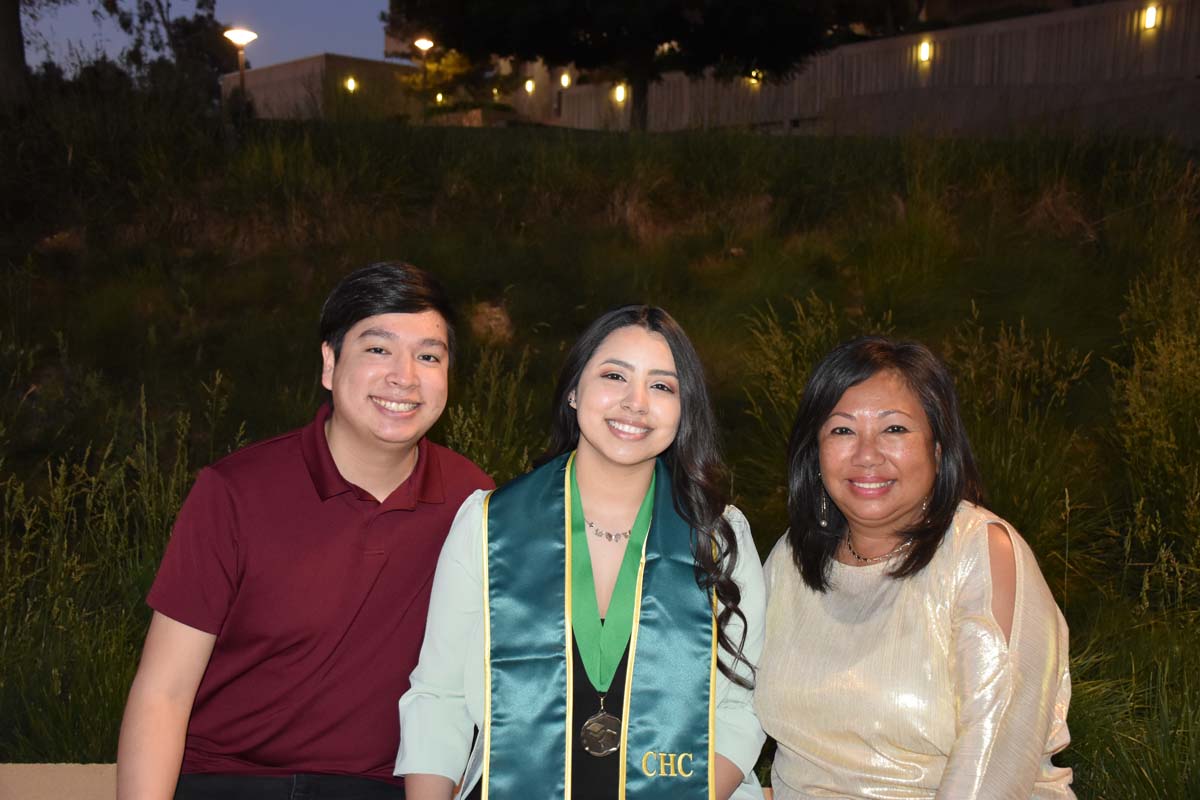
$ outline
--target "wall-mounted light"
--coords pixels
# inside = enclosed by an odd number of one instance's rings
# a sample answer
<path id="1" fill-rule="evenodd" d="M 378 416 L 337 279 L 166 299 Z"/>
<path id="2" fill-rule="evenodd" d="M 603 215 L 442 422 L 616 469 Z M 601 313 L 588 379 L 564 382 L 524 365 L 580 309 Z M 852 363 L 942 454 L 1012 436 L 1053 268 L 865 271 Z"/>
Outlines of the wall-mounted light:
<path id="1" fill-rule="evenodd" d="M 1143 25 L 1144 29 L 1149 30 L 1156 28 L 1160 22 L 1160 11 L 1157 5 L 1150 5 L 1145 8 L 1143 16 Z"/>
<path id="2" fill-rule="evenodd" d="M 762 70 L 752 69 L 747 77 L 747 81 L 753 86 L 757 86 L 762 82 L 763 76 Z"/>
<path id="3" fill-rule="evenodd" d="M 497 87 L 493 87 L 492 90 L 492 94 L 493 100 L 498 100 L 499 96 L 499 91 Z"/>
<path id="4" fill-rule="evenodd" d="M 359 87 L 359 82 L 352 76 L 345 78 L 344 85 L 345 89 L 350 93 L 355 93 Z"/>
<path id="5" fill-rule="evenodd" d="M 623 104 L 627 98 L 627 89 L 625 84 L 618 84 L 613 91 L 613 97 L 616 103 Z"/>
<path id="6" fill-rule="evenodd" d="M 923 41 L 919 44 L 917 52 L 918 60 L 923 63 L 927 63 L 931 61 L 933 53 L 933 47 L 931 42 L 927 41 Z"/>
<path id="7" fill-rule="evenodd" d="M 527 79 L 524 83 L 524 89 L 526 93 L 531 95 L 535 89 L 535 82 L 531 79 Z"/>
<path id="8" fill-rule="evenodd" d="M 563 72 L 560 78 L 560 84 L 563 89 L 568 89 L 571 85 L 571 78 L 569 73 Z"/>
<path id="9" fill-rule="evenodd" d="M 436 104 L 442 104 L 444 101 L 444 96 L 442 92 L 438 92 L 435 97 Z"/>

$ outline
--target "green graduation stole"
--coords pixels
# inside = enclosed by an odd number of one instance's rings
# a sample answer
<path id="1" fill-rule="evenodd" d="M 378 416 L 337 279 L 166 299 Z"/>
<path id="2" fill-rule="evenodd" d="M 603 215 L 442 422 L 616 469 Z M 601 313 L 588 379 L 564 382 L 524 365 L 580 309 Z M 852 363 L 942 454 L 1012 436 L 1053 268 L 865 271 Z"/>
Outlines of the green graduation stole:
<path id="1" fill-rule="evenodd" d="M 571 614 L 571 519 L 569 455 L 561 456 L 490 494 L 483 510 L 485 667 L 482 800 L 571 799 L 572 750 L 583 722 L 572 715 L 573 665 Z M 620 751 L 608 757 L 620 758 L 619 799 L 658 800 L 712 798 L 715 712 L 716 630 L 713 600 L 697 587 L 689 526 L 675 511 L 669 472 L 660 459 L 655 468 L 653 515 L 638 572 L 625 694 L 617 711 L 611 697 L 608 705 L 621 719 Z"/>

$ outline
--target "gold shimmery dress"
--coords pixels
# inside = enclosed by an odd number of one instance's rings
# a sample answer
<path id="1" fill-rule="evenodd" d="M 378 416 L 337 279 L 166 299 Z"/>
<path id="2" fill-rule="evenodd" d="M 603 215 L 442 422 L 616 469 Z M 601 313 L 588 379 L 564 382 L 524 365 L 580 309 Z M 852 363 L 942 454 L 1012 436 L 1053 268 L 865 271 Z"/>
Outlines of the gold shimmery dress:
<path id="1" fill-rule="evenodd" d="M 765 731 L 779 742 L 772 773 L 775 800 L 834 798 L 973 800 L 1072 798 L 1071 770 L 1053 765 L 1049 757 L 1069 744 L 1066 716 L 1070 698 L 1067 626 L 1025 541 L 988 510 L 963 502 L 931 563 L 914 577 L 898 580 L 887 577 L 888 563 L 854 567 L 833 562 L 829 592 L 816 593 L 803 584 L 785 536 L 776 545 L 765 567 L 768 596 L 765 644 L 756 678 L 755 707 Z M 1016 559 L 1016 600 L 1009 643 L 992 615 L 987 523 L 1001 522 L 1011 533 Z"/>

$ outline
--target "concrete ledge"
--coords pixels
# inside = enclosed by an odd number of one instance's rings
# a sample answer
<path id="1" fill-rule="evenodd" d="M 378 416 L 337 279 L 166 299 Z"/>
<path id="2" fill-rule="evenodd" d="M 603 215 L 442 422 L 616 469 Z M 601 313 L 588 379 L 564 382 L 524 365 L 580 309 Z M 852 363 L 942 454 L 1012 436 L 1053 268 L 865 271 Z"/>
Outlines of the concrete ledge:
<path id="1" fill-rule="evenodd" d="M 0 800 L 114 800 L 116 791 L 116 764 L 0 764 Z"/>
<path id="2" fill-rule="evenodd" d="M 116 789 L 116 764 L 0 764 L 0 800 L 114 800 Z M 766 800 L 772 800 L 772 790 L 764 789 Z"/>

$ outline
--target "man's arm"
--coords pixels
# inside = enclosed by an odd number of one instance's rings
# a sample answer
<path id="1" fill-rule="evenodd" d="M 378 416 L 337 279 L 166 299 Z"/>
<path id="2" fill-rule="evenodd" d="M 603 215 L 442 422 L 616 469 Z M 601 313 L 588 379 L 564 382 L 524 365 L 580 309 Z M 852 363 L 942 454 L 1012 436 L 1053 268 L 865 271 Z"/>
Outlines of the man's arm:
<path id="1" fill-rule="evenodd" d="M 207 665 L 216 639 L 215 635 L 190 627 L 156 611 L 153 616 L 145 642 L 139 667 L 132 685 L 123 718 L 118 747 L 117 800 L 170 800 L 174 793 L 182 760 L 187 724 L 198 687 Z"/>

